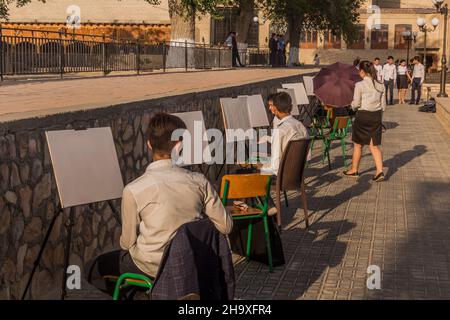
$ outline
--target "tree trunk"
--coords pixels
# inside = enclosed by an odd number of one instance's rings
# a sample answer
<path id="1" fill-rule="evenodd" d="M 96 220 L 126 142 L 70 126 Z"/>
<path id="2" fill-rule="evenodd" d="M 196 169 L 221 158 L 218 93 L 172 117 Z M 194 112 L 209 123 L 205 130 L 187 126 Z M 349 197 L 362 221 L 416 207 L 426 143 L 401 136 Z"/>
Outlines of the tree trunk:
<path id="1" fill-rule="evenodd" d="M 299 52 L 300 38 L 301 22 L 299 19 L 291 18 L 289 20 L 288 18 L 288 23 L 289 51 L 288 66 L 292 66 L 300 64 L 299 63 L 299 58 L 300 50 Z"/>
<path id="2" fill-rule="evenodd" d="M 239 4 L 240 13 L 239 14 L 238 20 L 236 24 L 236 27 L 238 46 L 240 46 L 243 44 L 248 44 L 250 30 L 253 23 L 254 13 L 254 4 L 253 0 L 241 0 Z"/>
<path id="3" fill-rule="evenodd" d="M 194 52 L 195 44 L 195 7 L 188 8 L 182 7 L 182 0 L 169 0 L 169 14 L 171 22 L 171 35 L 170 44 L 167 51 L 166 68 L 185 68 L 187 63 L 187 68 L 195 68 L 195 62 Z"/>

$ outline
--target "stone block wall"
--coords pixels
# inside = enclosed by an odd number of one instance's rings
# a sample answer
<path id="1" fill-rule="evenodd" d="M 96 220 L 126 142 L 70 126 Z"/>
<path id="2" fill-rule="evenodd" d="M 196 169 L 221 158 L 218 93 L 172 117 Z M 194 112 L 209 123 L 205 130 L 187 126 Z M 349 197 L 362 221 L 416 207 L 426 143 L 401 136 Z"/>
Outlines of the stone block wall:
<path id="1" fill-rule="evenodd" d="M 145 142 L 145 134 L 151 117 L 157 112 L 175 113 L 202 110 L 207 128 L 223 129 L 219 98 L 250 94 L 262 94 L 264 98 L 281 87 L 281 83 L 301 81 L 301 76 L 295 76 L 197 93 L 193 93 L 113 106 L 106 108 L 75 112 L 5 123 L 0 123 L 0 299 L 20 299 L 25 287 L 49 225 L 59 208 L 59 200 L 48 149 L 45 138 L 45 131 L 66 129 L 111 126 L 122 175 L 126 184 L 141 175 L 150 161 Z M 80 266 L 83 270 L 85 263 L 97 255 L 117 248 L 121 230 L 118 220 L 112 209 L 107 202 L 75 207 L 70 263 Z M 63 274 L 64 255 L 67 236 L 67 223 L 70 209 L 65 209 L 57 218 L 41 261 L 32 282 L 27 299 L 59 299 Z M 120 199 L 112 201 L 113 208 L 120 212 Z M 211 177 L 215 176 L 216 167 L 209 171 Z"/>

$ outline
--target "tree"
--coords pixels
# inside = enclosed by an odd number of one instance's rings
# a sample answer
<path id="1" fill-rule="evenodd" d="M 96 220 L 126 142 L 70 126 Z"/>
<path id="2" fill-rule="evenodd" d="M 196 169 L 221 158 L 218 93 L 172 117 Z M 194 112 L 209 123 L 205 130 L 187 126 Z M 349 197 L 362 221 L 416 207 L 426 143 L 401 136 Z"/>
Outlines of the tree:
<path id="1" fill-rule="evenodd" d="M 266 16 L 275 23 L 286 24 L 287 28 L 290 49 L 289 52 L 289 65 L 294 65 L 299 63 L 299 51 L 300 35 L 303 30 L 328 31 L 335 35 L 342 35 L 345 41 L 349 43 L 353 42 L 357 36 L 357 25 L 355 24 L 359 18 L 359 10 L 365 1 L 363 0 L 322 0 L 318 1 L 304 0 L 260 0 L 259 4 Z"/>

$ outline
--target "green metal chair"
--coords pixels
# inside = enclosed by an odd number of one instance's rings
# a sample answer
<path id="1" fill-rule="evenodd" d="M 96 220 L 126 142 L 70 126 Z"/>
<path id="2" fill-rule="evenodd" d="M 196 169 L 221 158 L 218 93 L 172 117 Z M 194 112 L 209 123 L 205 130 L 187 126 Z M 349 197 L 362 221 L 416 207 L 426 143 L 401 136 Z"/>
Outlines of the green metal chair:
<path id="1" fill-rule="evenodd" d="M 345 140 L 348 134 L 351 125 L 351 121 L 350 117 L 346 116 L 339 116 L 334 119 L 333 127 L 327 136 L 326 134 L 323 141 L 325 149 L 323 158 L 327 157 L 329 166 L 331 169 L 330 157 L 329 153 L 331 146 L 332 142 L 338 140 L 340 141 L 342 150 L 344 165 L 347 166 L 346 153 L 346 147 Z"/>
<path id="2" fill-rule="evenodd" d="M 149 293 L 153 287 L 153 280 L 145 276 L 140 274 L 128 273 L 124 273 L 118 277 L 116 276 L 105 276 L 104 278 L 110 281 L 115 282 L 115 287 L 113 295 L 113 300 L 119 300 L 121 290 L 131 286 L 139 287 L 143 288 L 147 288 Z"/>
<path id="3" fill-rule="evenodd" d="M 247 261 L 250 255 L 252 236 L 253 220 L 258 219 L 263 219 L 265 239 L 267 251 L 269 267 L 269 272 L 273 272 L 272 252 L 268 221 L 268 214 L 271 180 L 271 176 L 267 175 L 257 174 L 242 174 L 226 175 L 222 178 L 221 191 L 221 196 L 222 202 L 226 209 L 231 215 L 234 220 L 249 220 L 246 253 Z M 246 211 L 242 211 L 232 206 L 227 206 L 227 201 L 231 199 L 251 199 L 253 204 Z"/>

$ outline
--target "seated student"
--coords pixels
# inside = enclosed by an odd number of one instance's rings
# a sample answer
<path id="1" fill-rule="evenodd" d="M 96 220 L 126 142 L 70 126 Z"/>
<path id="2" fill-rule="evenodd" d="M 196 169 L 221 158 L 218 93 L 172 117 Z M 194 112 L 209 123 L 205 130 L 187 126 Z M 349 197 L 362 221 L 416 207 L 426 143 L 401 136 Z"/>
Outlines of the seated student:
<path id="1" fill-rule="evenodd" d="M 294 140 L 299 140 L 309 138 L 308 130 L 306 128 L 303 124 L 292 116 L 291 113 L 293 107 L 292 100 L 289 94 L 285 92 L 280 92 L 269 96 L 268 100 L 269 108 L 273 115 L 275 116 L 274 121 L 274 128 L 270 142 L 271 142 L 271 151 L 270 162 L 266 163 L 261 167 L 260 166 L 261 173 L 277 175 L 281 159 L 289 141 Z"/>
<path id="2" fill-rule="evenodd" d="M 152 118 L 149 124 L 147 145 L 153 153 L 153 161 L 142 176 L 127 185 L 123 191 L 122 206 L 122 233 L 120 239 L 121 250 L 110 252 L 99 256 L 89 264 L 89 269 L 88 281 L 99 289 L 111 294 L 113 290 L 113 285 L 102 278 L 106 275 L 118 276 L 127 272 L 136 273 L 155 278 L 165 249 L 178 230 L 180 226 L 189 222 L 208 217 L 222 234 L 229 234 L 232 229 L 232 220 L 230 216 L 225 210 L 218 195 L 209 182 L 202 174 L 192 172 L 178 167 L 174 165 L 171 158 L 172 150 L 179 147 L 180 141 L 171 141 L 172 132 L 177 129 L 187 128 L 180 118 L 169 114 L 159 113 Z"/>

